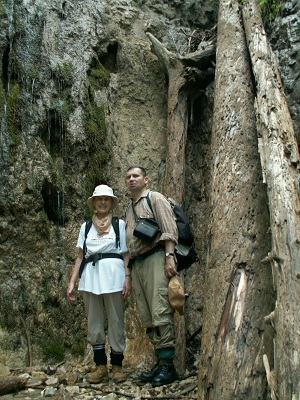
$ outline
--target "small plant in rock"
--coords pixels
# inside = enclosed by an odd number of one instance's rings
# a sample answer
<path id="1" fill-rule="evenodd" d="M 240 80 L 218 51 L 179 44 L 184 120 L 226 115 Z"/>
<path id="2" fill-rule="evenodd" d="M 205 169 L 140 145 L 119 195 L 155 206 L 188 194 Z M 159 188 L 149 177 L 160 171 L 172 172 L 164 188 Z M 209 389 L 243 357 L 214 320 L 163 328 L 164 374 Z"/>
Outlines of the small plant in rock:
<path id="1" fill-rule="evenodd" d="M 258 0 L 258 4 L 261 10 L 262 18 L 264 22 L 264 24 L 267 24 L 274 20 L 280 13 L 282 4 L 282 0 Z"/>
<path id="2" fill-rule="evenodd" d="M 55 337 L 53 338 L 49 337 L 49 341 L 45 339 L 43 345 L 42 344 L 43 357 L 45 361 L 58 362 L 62 361 L 64 360 L 65 352 L 64 346 L 61 337 Z"/>

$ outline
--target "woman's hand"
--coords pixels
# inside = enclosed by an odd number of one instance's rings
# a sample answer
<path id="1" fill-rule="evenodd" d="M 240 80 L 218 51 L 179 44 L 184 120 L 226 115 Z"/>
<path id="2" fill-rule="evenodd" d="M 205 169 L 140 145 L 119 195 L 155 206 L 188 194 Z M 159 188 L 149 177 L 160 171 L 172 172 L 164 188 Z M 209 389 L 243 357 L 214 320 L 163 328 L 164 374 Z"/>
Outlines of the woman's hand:
<path id="1" fill-rule="evenodd" d="M 83 251 L 80 247 L 78 250 L 78 255 L 75 261 L 75 263 L 72 275 L 66 292 L 69 299 L 69 300 L 74 301 L 75 301 L 75 297 L 72 295 L 72 291 L 74 290 L 75 283 L 73 282 L 76 282 L 78 278 L 80 266 L 81 263 L 83 258 Z"/>
<path id="2" fill-rule="evenodd" d="M 132 291 L 131 281 L 131 277 L 130 275 L 126 275 L 125 277 L 125 281 L 123 286 L 123 290 L 122 292 L 124 300 L 126 300 L 130 295 Z"/>
<path id="3" fill-rule="evenodd" d="M 68 300 L 75 301 L 75 297 L 76 296 L 72 295 L 72 292 L 74 288 L 74 283 L 71 281 L 70 280 L 67 290 L 67 297 L 70 299 Z"/>

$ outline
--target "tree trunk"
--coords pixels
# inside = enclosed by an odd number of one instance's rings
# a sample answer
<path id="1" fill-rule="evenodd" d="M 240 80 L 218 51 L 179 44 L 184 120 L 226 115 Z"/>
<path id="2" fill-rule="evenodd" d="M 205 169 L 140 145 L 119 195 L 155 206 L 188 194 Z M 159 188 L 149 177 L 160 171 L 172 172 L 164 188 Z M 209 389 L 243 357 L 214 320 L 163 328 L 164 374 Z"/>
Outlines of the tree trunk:
<path id="1" fill-rule="evenodd" d="M 273 399 L 277 396 L 279 400 L 300 399 L 300 381 L 299 377 L 300 365 L 300 315 L 299 311 L 300 273 L 299 236 L 300 231 L 299 200 L 299 153 L 292 122 L 288 108 L 275 58 L 267 40 L 258 8 L 255 1 L 250 0 L 243 5 L 243 17 L 250 56 L 257 88 L 256 113 L 262 167 L 268 191 L 271 225 L 272 241 L 272 248 L 267 258 L 271 265 L 273 274 L 274 286 L 277 296 L 276 307 L 271 317 L 275 330 L 275 343 L 274 366 L 274 375 L 275 379 L 271 388 Z"/>
<path id="2" fill-rule="evenodd" d="M 183 76 L 183 65 L 176 56 L 163 47 L 161 43 L 151 34 L 147 33 L 152 45 L 152 50 L 163 64 L 168 82 L 168 115 L 167 130 L 166 161 L 165 178 L 163 188 L 163 193 L 171 197 L 181 204 L 184 188 L 184 183 L 185 149 L 188 119 L 188 115 L 187 94 L 185 88 L 186 79 Z M 176 354 L 175 365 L 179 375 L 183 375 L 185 371 L 185 353 L 186 349 L 185 330 L 185 322 L 184 317 L 176 313 L 174 316 L 174 322 L 176 334 Z M 184 287 L 184 280 L 181 276 L 181 282 Z"/>
<path id="3" fill-rule="evenodd" d="M 197 80 L 198 86 L 213 75 L 211 68 L 215 55 L 215 45 L 211 44 L 204 50 L 192 53 L 181 57 L 169 52 L 152 34 L 148 33 L 147 34 L 152 44 L 152 51 L 160 60 L 164 68 L 166 77 L 168 81 L 168 114 L 166 138 L 166 160 L 165 177 L 162 191 L 180 204 L 182 203 L 185 181 L 185 155 L 188 124 L 189 119 L 188 115 L 189 109 L 190 80 Z"/>
<path id="4" fill-rule="evenodd" d="M 0 394 L 1 396 L 9 393 L 12 393 L 24 388 L 26 383 L 27 379 L 23 377 L 13 376 L 1 376 L 0 379 Z"/>
<path id="5" fill-rule="evenodd" d="M 249 61 L 239 7 L 239 2 L 235 0 L 220 0 L 219 10 L 214 114 L 211 151 L 212 155 L 209 234 L 208 252 L 204 286 L 206 297 L 203 313 L 203 327 L 199 375 L 198 400 L 266 399 L 267 382 L 263 364 L 263 353 L 271 355 L 272 329 L 268 326 L 264 326 L 263 317 L 269 313 L 274 305 L 270 269 L 260 263 L 270 245 L 270 238 L 268 234 L 269 220 L 266 198 L 266 191 L 263 184 L 257 144 L 254 104 L 254 98 Z"/>
<path id="6" fill-rule="evenodd" d="M 198 86 L 210 79 L 214 71 L 210 68 L 215 56 L 215 47 L 212 43 L 204 50 L 188 54 L 187 56 L 180 57 L 170 52 L 151 34 L 147 33 L 152 45 L 152 50 L 162 63 L 168 83 L 168 114 L 166 140 L 166 158 L 165 177 L 162 190 L 164 194 L 172 198 L 180 204 L 182 203 L 185 181 L 185 156 L 188 124 L 189 100 L 189 96 L 190 92 L 189 85 L 190 80 L 197 80 Z M 185 318 L 176 313 L 174 319 L 176 334 L 176 356 L 175 365 L 178 372 L 182 376 L 185 372 L 185 353 L 186 349 L 185 326 Z M 184 276 L 180 273 L 180 280 L 184 287 Z"/>
<path id="7" fill-rule="evenodd" d="M 165 176 L 163 188 L 164 193 L 171 197 L 181 205 L 184 188 L 185 176 L 184 172 L 185 162 L 185 149 L 187 133 L 188 119 L 188 93 L 186 87 L 186 80 L 184 76 L 184 66 L 177 56 L 170 52 L 151 34 L 147 33 L 152 45 L 152 51 L 161 61 L 165 70 L 166 77 L 168 80 L 168 114 L 166 140 L 166 161 Z"/>

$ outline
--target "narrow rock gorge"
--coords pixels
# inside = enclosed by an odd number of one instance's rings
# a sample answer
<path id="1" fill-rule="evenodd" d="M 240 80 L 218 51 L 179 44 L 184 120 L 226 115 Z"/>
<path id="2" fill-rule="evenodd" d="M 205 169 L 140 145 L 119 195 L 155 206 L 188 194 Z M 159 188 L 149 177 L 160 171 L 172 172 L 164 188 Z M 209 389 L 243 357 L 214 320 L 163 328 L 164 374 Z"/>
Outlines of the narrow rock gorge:
<path id="1" fill-rule="evenodd" d="M 268 316 L 282 299 L 280 273 L 275 280 L 274 268 L 283 268 L 280 260 L 271 258 L 274 240 L 273 224 L 281 226 L 270 210 L 270 187 L 261 150 L 261 135 L 254 106 L 259 98 L 259 83 L 249 48 L 251 44 L 245 33 L 251 12 L 235 1 L 173 0 L 75 0 L 0 0 L 0 50 L 2 62 L 0 72 L 1 157 L 0 214 L 0 308 L 0 375 L 8 375 L 11 368 L 57 363 L 67 359 L 91 364 L 90 349 L 86 342 L 86 321 L 80 293 L 75 304 L 67 301 L 66 290 L 76 255 L 77 236 L 81 223 L 90 216 L 86 202 L 95 185 L 104 182 L 112 186 L 119 199 L 117 214 L 122 218 L 130 200 L 124 182 L 125 172 L 130 165 L 142 164 L 148 172 L 151 188 L 178 196 L 193 228 L 199 261 L 181 274 L 187 295 L 185 304 L 184 331 L 177 346 L 186 350 L 177 365 L 184 362 L 184 372 L 199 371 L 198 399 L 291 399 L 299 393 L 299 387 L 284 388 L 285 375 L 277 364 L 274 343 L 282 342 Z M 293 180 L 296 197 L 299 189 L 297 146 L 300 122 L 300 46 L 299 23 L 300 3 L 295 0 L 279 3 L 277 12 L 265 6 L 262 13 L 266 35 L 272 49 L 293 126 L 295 144 L 285 146 L 283 153 L 295 173 Z M 152 350 L 138 319 L 134 296 L 126 303 L 126 328 L 127 344 L 125 366 L 138 370 L 153 364 Z M 175 82 L 153 46 L 154 37 L 170 55 L 172 71 L 181 71 Z M 184 145 L 170 146 L 171 136 L 181 123 Z M 278 372 L 278 387 L 272 389 L 264 360 L 265 355 L 272 371 Z M 178 109 L 169 102 L 175 96 L 186 113 L 175 115 Z M 299 285 L 298 269 L 293 267 L 291 281 Z M 177 85 L 179 77 L 184 80 L 184 91 Z M 298 214 L 297 201 L 291 208 Z M 300 331 L 297 320 L 294 332 Z M 284 132 L 280 137 L 285 140 L 288 135 Z M 286 312 L 279 307 L 279 316 Z"/>

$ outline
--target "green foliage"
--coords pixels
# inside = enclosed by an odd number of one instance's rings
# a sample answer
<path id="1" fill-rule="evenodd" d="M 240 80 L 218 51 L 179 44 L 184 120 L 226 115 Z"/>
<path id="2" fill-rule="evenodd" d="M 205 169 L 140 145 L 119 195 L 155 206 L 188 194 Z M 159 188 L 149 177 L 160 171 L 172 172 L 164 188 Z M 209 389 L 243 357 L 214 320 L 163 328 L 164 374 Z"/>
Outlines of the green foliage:
<path id="1" fill-rule="evenodd" d="M 1 113 L 4 108 L 5 102 L 6 102 L 5 95 L 5 91 L 4 89 L 2 80 L 0 78 L 0 107 Z"/>
<path id="2" fill-rule="evenodd" d="M 41 344 L 41 347 L 45 361 L 58 362 L 63 361 L 64 359 L 65 351 L 61 336 L 52 337 L 49 334 L 44 340 Z"/>
<path id="3" fill-rule="evenodd" d="M 15 329 L 17 324 L 16 321 L 16 313 L 17 309 L 15 300 L 10 296 L 7 293 L 6 295 L 2 295 L 0 299 L 1 308 L 0 319 L 0 325 L 1 327 L 5 327 L 8 329 Z"/>
<path id="4" fill-rule="evenodd" d="M 94 90 L 98 88 L 104 87 L 108 85 L 110 80 L 110 75 L 106 70 L 99 60 L 97 56 L 95 55 L 92 61 L 92 64 L 90 69 L 88 72 L 88 76 L 90 87 Z"/>
<path id="5" fill-rule="evenodd" d="M 87 106 L 85 122 L 88 150 L 89 156 L 86 180 L 86 191 L 89 195 L 93 190 L 95 185 L 99 184 L 99 181 L 104 180 L 105 166 L 110 156 L 111 149 L 107 139 L 107 129 L 105 117 L 105 110 L 103 105 L 99 105 L 95 97 L 95 93 L 99 90 L 108 85 L 110 77 L 109 73 L 108 73 L 100 62 L 97 56 L 95 56 L 92 61 L 92 65 L 88 73 L 88 79 L 89 85 L 87 93 Z"/>
<path id="6" fill-rule="evenodd" d="M 53 75 L 61 85 L 72 86 L 74 82 L 74 72 L 72 63 L 65 60 L 62 64 L 58 64 L 52 71 Z"/>
<path id="7" fill-rule="evenodd" d="M 89 155 L 88 168 L 86 183 L 86 189 L 87 193 L 91 193 L 99 180 L 103 179 L 104 169 L 110 155 L 110 147 L 107 141 L 107 129 L 105 119 L 104 108 L 96 105 L 95 102 L 89 103 L 89 110 L 88 117 L 86 121 L 86 128 L 88 148 Z"/>
<path id="8" fill-rule="evenodd" d="M 71 347 L 71 354 L 75 356 L 80 357 L 84 356 L 85 351 L 86 347 L 86 342 L 85 337 L 79 337 L 77 334 L 74 342 Z"/>
<path id="9" fill-rule="evenodd" d="M 282 3 L 281 0 L 258 0 L 258 4 L 261 11 L 262 17 L 265 24 L 270 22 L 272 21 L 279 15 L 281 8 Z"/>
<path id="10" fill-rule="evenodd" d="M 10 151 L 11 159 L 13 160 L 16 153 L 18 145 L 21 143 L 21 107 L 20 88 L 18 82 L 11 82 L 10 94 L 9 94 L 7 102 L 7 122 L 8 132 L 10 136 L 11 143 L 10 144 Z"/>
<path id="11" fill-rule="evenodd" d="M 20 89 L 18 83 L 13 83 L 15 84 L 11 84 L 10 94 L 9 95 L 7 105 L 7 121 L 8 129 L 11 139 L 13 145 L 17 145 L 19 143 L 20 139 L 21 122 L 20 113 L 21 102 L 20 99 Z"/>

